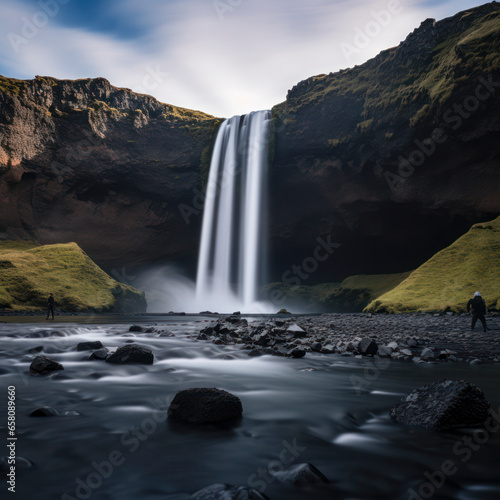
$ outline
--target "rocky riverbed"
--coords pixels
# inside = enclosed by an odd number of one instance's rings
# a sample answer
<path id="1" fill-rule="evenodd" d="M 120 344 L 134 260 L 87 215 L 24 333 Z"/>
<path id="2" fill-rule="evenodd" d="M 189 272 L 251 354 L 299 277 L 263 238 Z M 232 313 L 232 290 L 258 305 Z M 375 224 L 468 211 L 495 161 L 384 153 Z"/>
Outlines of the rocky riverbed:
<path id="1" fill-rule="evenodd" d="M 237 346 L 248 351 L 249 356 L 273 355 L 300 358 L 311 352 L 342 355 L 348 357 L 378 357 L 422 363 L 451 362 L 459 361 L 474 364 L 490 362 L 500 363 L 500 319 L 497 314 L 487 318 L 488 331 L 484 333 L 479 323 L 473 332 L 470 328 L 470 316 L 463 314 L 412 314 L 390 315 L 352 314 L 329 314 L 295 317 L 291 315 L 265 320 L 248 320 L 237 315 L 218 318 L 213 321 L 207 320 L 207 325 L 201 329 L 197 339 L 210 341 L 219 345 Z"/>

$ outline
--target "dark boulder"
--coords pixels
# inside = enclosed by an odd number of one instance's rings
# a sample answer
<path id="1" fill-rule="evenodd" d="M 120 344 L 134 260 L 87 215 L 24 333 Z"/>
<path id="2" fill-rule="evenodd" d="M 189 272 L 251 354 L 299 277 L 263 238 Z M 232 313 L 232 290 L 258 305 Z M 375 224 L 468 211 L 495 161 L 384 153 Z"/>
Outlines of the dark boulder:
<path id="1" fill-rule="evenodd" d="M 78 344 L 77 347 L 77 351 L 83 351 L 99 349 L 103 347 L 101 341 L 94 341 L 92 342 L 83 342 Z"/>
<path id="2" fill-rule="evenodd" d="M 54 361 L 43 355 L 38 355 L 32 362 L 30 366 L 30 371 L 35 374 L 43 374 L 48 373 L 53 371 L 64 370 L 64 366 L 59 363 Z"/>
<path id="3" fill-rule="evenodd" d="M 113 353 L 106 358 L 107 362 L 115 364 L 128 364 L 132 363 L 139 364 L 153 364 L 154 358 L 152 351 L 136 344 L 131 344 L 129 345 L 121 346 Z"/>
<path id="4" fill-rule="evenodd" d="M 295 347 L 293 348 L 287 352 L 287 357 L 297 358 L 301 358 L 305 356 L 306 355 L 306 351 L 298 347 Z"/>
<path id="5" fill-rule="evenodd" d="M 109 355 L 109 350 L 104 347 L 95 351 L 90 355 L 89 360 L 106 360 L 106 359 Z"/>
<path id="6" fill-rule="evenodd" d="M 42 408 L 38 408 L 30 413 L 31 418 L 32 417 L 43 417 L 58 416 L 60 415 L 58 411 L 51 407 L 40 407 Z"/>
<path id="7" fill-rule="evenodd" d="M 214 484 L 196 492 L 189 497 L 190 500 L 269 500 L 267 496 L 247 486 L 236 486 L 236 487 L 225 484 Z"/>
<path id="8" fill-rule="evenodd" d="M 240 399 L 226 391 L 214 388 L 195 388 L 181 391 L 176 394 L 168 410 L 168 415 L 176 419 L 192 423 L 217 423 L 242 417 L 242 405 Z"/>
<path id="9" fill-rule="evenodd" d="M 456 428 L 481 426 L 488 418 L 490 414 L 490 403 L 486 400 L 483 392 L 473 384 L 464 380 L 454 381 L 445 379 L 416 389 L 404 396 L 401 401 L 391 409 L 390 414 L 393 420 L 400 423 L 425 427 L 437 430 L 448 430 Z"/>
<path id="10" fill-rule="evenodd" d="M 359 343 L 358 349 L 361 355 L 373 355 L 377 354 L 378 350 L 378 347 L 375 341 L 369 338 L 363 338 Z"/>
<path id="11" fill-rule="evenodd" d="M 301 486 L 318 483 L 327 483 L 328 479 L 313 465 L 308 463 L 300 463 L 302 464 L 297 464 L 280 471 L 272 473 L 275 478 L 282 482 L 286 482 Z"/>
<path id="12" fill-rule="evenodd" d="M 143 330 L 143 328 L 141 326 L 137 325 L 133 325 L 129 328 L 129 332 L 142 332 Z"/>

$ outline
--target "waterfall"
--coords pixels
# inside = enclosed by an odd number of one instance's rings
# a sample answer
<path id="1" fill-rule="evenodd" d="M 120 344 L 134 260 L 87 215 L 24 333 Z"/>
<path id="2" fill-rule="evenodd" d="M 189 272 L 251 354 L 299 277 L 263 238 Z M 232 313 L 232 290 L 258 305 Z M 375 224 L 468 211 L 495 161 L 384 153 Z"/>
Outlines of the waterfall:
<path id="1" fill-rule="evenodd" d="M 198 265 L 196 289 L 198 304 L 208 309 L 236 308 L 250 313 L 256 307 L 259 286 L 264 278 L 267 250 L 267 191 L 268 143 L 271 111 L 258 111 L 242 116 L 234 116 L 222 124 L 217 136 L 211 161 L 205 201 Z"/>

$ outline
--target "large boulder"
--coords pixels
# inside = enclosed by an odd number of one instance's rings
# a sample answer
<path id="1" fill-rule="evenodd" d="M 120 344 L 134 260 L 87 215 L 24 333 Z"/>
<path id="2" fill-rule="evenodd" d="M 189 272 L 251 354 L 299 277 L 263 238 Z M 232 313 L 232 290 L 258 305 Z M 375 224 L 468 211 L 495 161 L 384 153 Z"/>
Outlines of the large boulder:
<path id="1" fill-rule="evenodd" d="M 445 379 L 419 388 L 405 395 L 400 402 L 391 409 L 390 415 L 395 421 L 400 423 L 419 426 L 442 431 L 456 428 L 481 426 L 488 418 L 490 414 L 490 403 L 486 400 L 482 391 L 472 383 L 463 380 L 455 381 Z"/>
<path id="2" fill-rule="evenodd" d="M 32 362 L 30 366 L 30 371 L 35 374 L 45 374 L 54 371 L 64 370 L 64 366 L 59 363 L 54 361 L 47 357 L 43 355 L 38 355 Z"/>
<path id="3" fill-rule="evenodd" d="M 77 351 L 80 351 L 95 350 L 103 348 L 101 341 L 90 341 L 86 342 L 82 342 L 77 345 Z"/>
<path id="4" fill-rule="evenodd" d="M 106 362 L 117 364 L 153 364 L 154 358 L 152 351 L 136 344 L 129 344 L 118 348 L 117 350 L 106 358 Z"/>
<path id="5" fill-rule="evenodd" d="M 214 484 L 196 492 L 189 497 L 190 500 L 268 500 L 268 497 L 254 489 L 244 486 L 238 486 L 236 487 L 225 484 Z"/>
<path id="6" fill-rule="evenodd" d="M 378 347 L 375 341 L 369 338 L 363 338 L 359 343 L 358 349 L 361 354 L 364 355 L 373 355 L 377 354 L 378 350 Z"/>
<path id="7" fill-rule="evenodd" d="M 226 391 L 215 388 L 195 388 L 181 391 L 176 394 L 168 410 L 168 415 L 176 419 L 191 423 L 217 423 L 242 417 L 242 405 L 240 399 Z"/>

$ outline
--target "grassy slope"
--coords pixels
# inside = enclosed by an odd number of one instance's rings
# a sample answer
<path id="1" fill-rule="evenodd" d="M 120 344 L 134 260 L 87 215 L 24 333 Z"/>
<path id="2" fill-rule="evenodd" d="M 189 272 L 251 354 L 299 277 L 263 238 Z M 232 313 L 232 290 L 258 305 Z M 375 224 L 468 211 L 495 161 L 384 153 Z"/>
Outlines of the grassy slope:
<path id="1" fill-rule="evenodd" d="M 378 275 L 359 275 L 346 278 L 342 283 L 328 283 L 311 286 L 304 285 L 294 286 L 283 283 L 271 283 L 262 289 L 267 294 L 275 290 L 280 291 L 285 297 L 285 305 L 291 309 L 316 311 L 345 312 L 361 311 L 371 301 L 395 287 L 408 277 L 410 273 L 402 273 L 398 274 Z"/>
<path id="2" fill-rule="evenodd" d="M 471 230 L 448 247 L 439 252 L 415 271 L 397 287 L 370 303 L 366 311 L 408 312 L 419 311 L 464 311 L 468 300 L 476 290 L 480 291 L 485 299 L 488 307 L 498 309 L 500 305 L 500 216 L 493 221 L 474 225 Z"/>
<path id="3" fill-rule="evenodd" d="M 114 310 L 116 294 L 139 303 L 144 301 L 143 293 L 115 281 L 102 270 L 74 243 L 39 246 L 24 241 L 14 242 L 0 242 L 0 308 L 7 308 L 15 310 L 37 309 L 45 307 L 49 292 L 54 293 L 57 308 L 65 311 L 92 310 L 101 311 Z"/>

